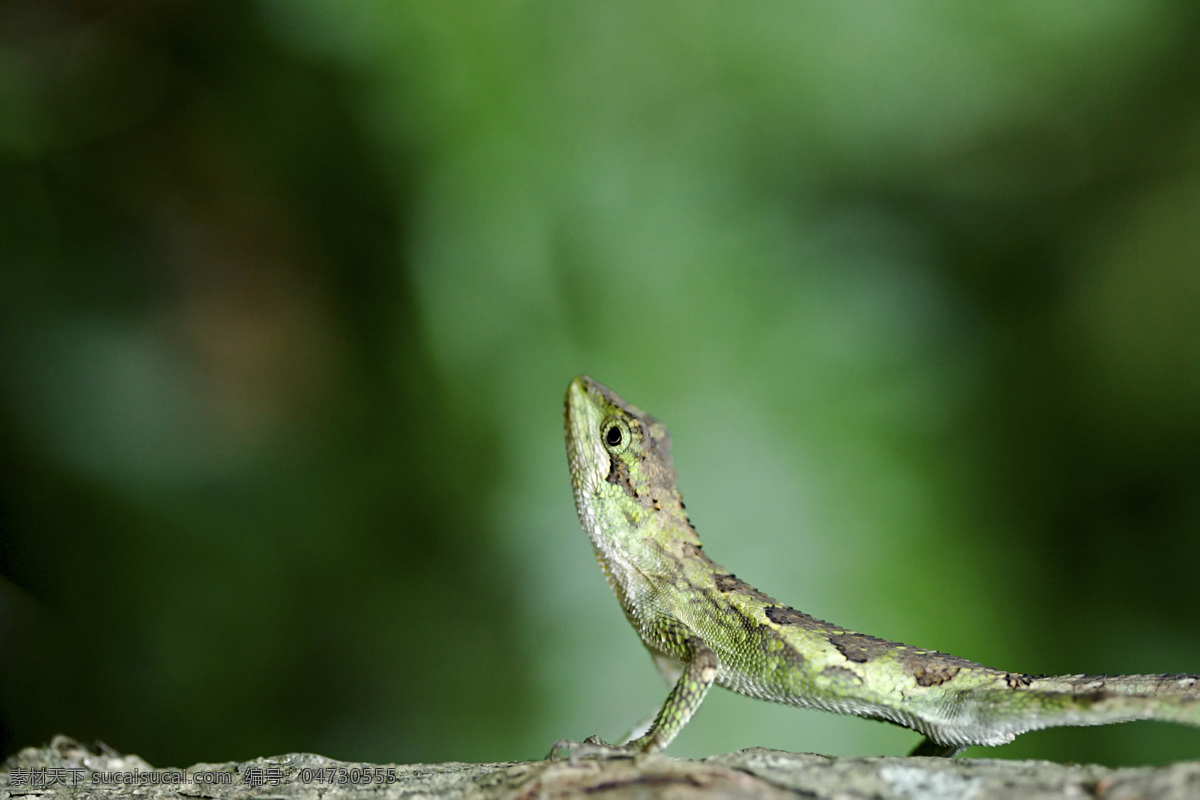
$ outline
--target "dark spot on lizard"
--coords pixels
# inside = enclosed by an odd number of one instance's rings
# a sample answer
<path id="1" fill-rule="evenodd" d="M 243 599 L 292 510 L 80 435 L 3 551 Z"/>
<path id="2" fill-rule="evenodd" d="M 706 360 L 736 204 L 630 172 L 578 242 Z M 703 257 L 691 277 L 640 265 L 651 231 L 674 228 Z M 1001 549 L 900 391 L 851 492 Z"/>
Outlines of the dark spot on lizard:
<path id="1" fill-rule="evenodd" d="M 768 619 L 772 622 L 779 625 L 798 625 L 806 627 L 820 628 L 828 624 L 808 615 L 786 606 L 776 605 L 767 609 L 765 613 Z"/>
<path id="2" fill-rule="evenodd" d="M 958 674 L 960 667 L 956 665 L 939 660 L 934 660 L 927 664 L 914 664 L 908 668 L 917 684 L 924 687 L 937 686 L 953 678 Z"/>
<path id="3" fill-rule="evenodd" d="M 610 469 L 606 477 L 606 481 L 612 484 L 623 486 L 629 495 L 636 498 L 638 495 L 632 484 L 629 473 L 628 467 L 623 460 L 616 456 L 610 456 Z"/>
<path id="4" fill-rule="evenodd" d="M 1029 686 L 1033 682 L 1033 677 L 1029 675 L 1017 673 L 1006 673 L 1005 680 L 1009 688 L 1015 689 Z"/>
<path id="5" fill-rule="evenodd" d="M 992 669 L 973 661 L 935 651 L 907 647 L 895 652 L 895 658 L 913 677 L 917 684 L 924 687 L 937 686 L 952 679 L 963 669 L 978 673 L 987 673 L 998 677 L 1003 676 L 1007 677 L 1008 673 Z"/>
<path id="6" fill-rule="evenodd" d="M 1011 687 L 1014 674 L 993 669 L 969 660 L 939 652 L 912 648 L 907 648 L 896 652 L 896 659 L 913 677 L 917 685 L 924 687 L 938 686 L 956 677 L 962 669 L 981 674 L 987 674 L 997 677 L 1003 677 Z"/>
<path id="7" fill-rule="evenodd" d="M 861 663 L 895 652 L 896 643 L 863 634 L 851 632 L 845 632 L 829 636 L 829 641 L 850 661 Z"/>
<path id="8" fill-rule="evenodd" d="M 753 588 L 732 574 L 722 574 L 715 577 L 715 583 L 717 590 L 723 593 L 734 593 L 744 595 L 773 606 L 777 608 L 777 601 L 765 594 Z M 770 611 L 775 609 L 769 609 L 768 616 Z"/>
<path id="9" fill-rule="evenodd" d="M 1074 695 L 1074 699 L 1082 705 L 1086 707 L 1100 702 L 1115 696 L 1114 693 L 1101 689 L 1093 691 Z"/>

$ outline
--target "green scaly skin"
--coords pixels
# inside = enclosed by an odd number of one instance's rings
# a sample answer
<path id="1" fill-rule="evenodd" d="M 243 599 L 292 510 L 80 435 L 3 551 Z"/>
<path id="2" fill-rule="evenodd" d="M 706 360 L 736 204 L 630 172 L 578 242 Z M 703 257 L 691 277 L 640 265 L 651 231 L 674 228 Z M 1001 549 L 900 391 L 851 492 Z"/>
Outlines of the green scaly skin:
<path id="1" fill-rule="evenodd" d="M 1200 675 L 1034 676 L 994 669 L 957 657 L 860 634 L 801 613 L 752 588 L 705 555 L 685 512 L 669 453 L 670 438 L 664 425 L 583 375 L 570 383 L 565 402 L 566 441 L 577 512 L 610 585 L 662 674 L 675 685 L 645 735 L 617 748 L 591 738 L 584 744 L 561 742 L 555 751 L 575 754 L 624 755 L 655 752 L 667 746 L 685 725 L 714 683 L 746 696 L 886 721 L 913 729 L 926 736 L 913 755 L 953 756 L 969 745 L 1000 745 L 1024 732 L 1054 726 L 1081 726 L 1150 719 L 1200 725 Z"/>

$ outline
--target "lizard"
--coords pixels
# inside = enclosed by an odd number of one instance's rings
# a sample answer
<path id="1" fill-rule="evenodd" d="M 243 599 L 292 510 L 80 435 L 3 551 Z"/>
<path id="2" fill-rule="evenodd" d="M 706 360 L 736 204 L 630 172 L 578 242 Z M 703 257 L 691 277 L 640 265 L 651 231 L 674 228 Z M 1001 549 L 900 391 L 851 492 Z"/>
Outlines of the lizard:
<path id="1" fill-rule="evenodd" d="M 971 745 L 999 746 L 1028 731 L 1055 726 L 1083 726 L 1149 719 L 1200 725 L 1200 674 L 1039 676 L 994 669 L 966 659 L 867 635 L 812 617 L 756 590 L 708 557 L 688 517 L 670 456 L 671 438 L 665 426 L 600 383 L 582 375 L 570 383 L 564 403 L 565 439 L 576 510 L 603 572 L 629 620 L 672 689 L 644 735 L 615 747 L 591 736 L 582 743 L 562 740 L 551 753 L 618 758 L 657 752 L 668 746 L 692 716 L 714 684 L 753 698 L 879 720 L 910 728 L 925 736 L 909 755 L 952 757 Z"/>

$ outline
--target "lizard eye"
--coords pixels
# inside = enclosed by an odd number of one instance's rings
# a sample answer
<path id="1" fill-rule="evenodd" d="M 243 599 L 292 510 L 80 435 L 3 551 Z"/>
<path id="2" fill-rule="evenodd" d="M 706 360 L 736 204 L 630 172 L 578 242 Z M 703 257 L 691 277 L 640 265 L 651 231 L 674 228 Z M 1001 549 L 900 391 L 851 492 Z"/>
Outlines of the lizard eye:
<path id="1" fill-rule="evenodd" d="M 610 418 L 601 425 L 602 438 L 607 449 L 614 454 L 618 454 L 624 451 L 629 445 L 632 437 L 627 423 L 618 418 Z"/>

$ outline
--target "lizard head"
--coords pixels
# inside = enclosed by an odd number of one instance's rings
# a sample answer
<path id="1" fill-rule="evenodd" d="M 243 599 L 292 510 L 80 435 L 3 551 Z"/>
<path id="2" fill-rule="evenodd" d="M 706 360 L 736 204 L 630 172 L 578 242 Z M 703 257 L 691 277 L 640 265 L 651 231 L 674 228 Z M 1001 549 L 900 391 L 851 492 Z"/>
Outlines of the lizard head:
<path id="1" fill-rule="evenodd" d="M 670 436 L 662 423 L 624 400 L 611 390 L 584 375 L 571 382 L 566 395 L 564 411 L 568 456 L 577 510 L 582 525 L 598 548 L 606 551 L 625 536 L 644 536 L 648 525 L 657 531 L 676 527 L 680 519 L 690 532 L 675 481 L 675 475 L 670 454 Z"/>

